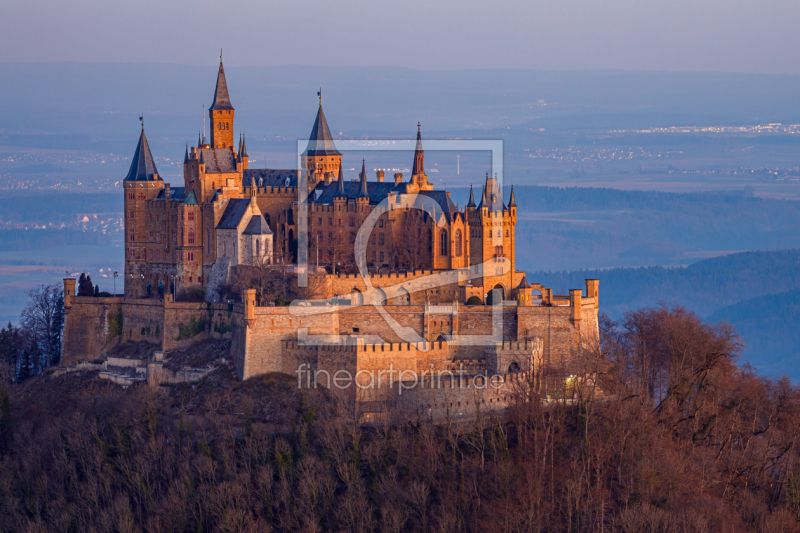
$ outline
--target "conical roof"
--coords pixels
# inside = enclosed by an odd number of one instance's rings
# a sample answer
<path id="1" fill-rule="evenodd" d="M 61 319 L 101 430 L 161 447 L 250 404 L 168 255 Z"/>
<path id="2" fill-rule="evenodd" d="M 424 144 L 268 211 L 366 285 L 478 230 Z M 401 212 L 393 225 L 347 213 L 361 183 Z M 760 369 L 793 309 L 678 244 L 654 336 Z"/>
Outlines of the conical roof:
<path id="1" fill-rule="evenodd" d="M 140 136 L 129 171 L 124 181 L 149 181 L 160 180 L 157 169 L 146 138 L 143 125 Z"/>
<path id="2" fill-rule="evenodd" d="M 514 195 L 513 184 L 511 187 L 511 190 L 509 202 L 508 206 L 511 207 L 516 207 L 515 197 Z"/>
<path id="3" fill-rule="evenodd" d="M 520 289 L 530 289 L 532 288 L 528 281 L 527 280 L 525 275 L 523 275 L 523 277 L 520 283 L 517 288 Z"/>
<path id="4" fill-rule="evenodd" d="M 188 151 L 188 144 L 186 144 L 184 163 L 184 164 L 188 164 L 189 160 Z"/>
<path id="5" fill-rule="evenodd" d="M 242 141 L 241 154 L 243 158 L 248 157 L 246 145 L 246 135 L 243 135 Z"/>
<path id="6" fill-rule="evenodd" d="M 472 184 L 471 184 L 470 188 L 470 192 L 469 203 L 468 201 L 467 207 L 476 207 L 474 197 Z"/>
<path id="7" fill-rule="evenodd" d="M 340 165 L 337 186 L 337 191 L 334 197 L 346 196 L 344 182 L 343 171 Z"/>
<path id="8" fill-rule="evenodd" d="M 229 95 L 222 60 L 220 60 L 219 68 L 216 86 L 213 103 L 209 109 L 212 110 L 234 110 L 229 97 Z"/>
<path id="9" fill-rule="evenodd" d="M 424 153 L 421 140 L 421 125 L 422 124 L 418 123 L 418 129 L 416 146 L 415 151 L 414 160 L 412 170 L 412 175 L 424 174 Z"/>
<path id="10" fill-rule="evenodd" d="M 317 116 L 310 136 L 308 145 L 304 155 L 311 156 L 315 156 L 320 155 L 324 156 L 341 155 L 335 146 L 320 102 Z"/>
<path id="11" fill-rule="evenodd" d="M 360 184 L 360 188 L 359 197 L 369 197 L 366 172 L 365 165 L 365 160 L 362 159 L 362 167 Z"/>

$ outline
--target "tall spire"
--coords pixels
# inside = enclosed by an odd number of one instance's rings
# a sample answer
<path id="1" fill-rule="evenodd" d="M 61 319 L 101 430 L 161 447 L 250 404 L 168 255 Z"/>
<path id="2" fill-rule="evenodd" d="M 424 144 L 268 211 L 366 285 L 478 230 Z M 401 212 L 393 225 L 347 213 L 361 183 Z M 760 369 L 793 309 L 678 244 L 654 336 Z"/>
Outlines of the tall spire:
<path id="1" fill-rule="evenodd" d="M 322 108 L 320 95 L 320 104 L 313 128 L 310 136 L 308 145 L 304 155 L 309 156 L 340 156 L 341 154 L 336 148 L 333 142 L 329 127 Z"/>
<path id="2" fill-rule="evenodd" d="M 246 145 L 246 134 L 244 134 L 242 139 L 242 143 L 241 152 L 243 158 L 244 158 L 248 157 Z"/>
<path id="3" fill-rule="evenodd" d="M 203 147 L 202 146 L 201 134 L 202 133 L 198 132 L 198 141 L 197 145 L 198 149 Z"/>
<path id="4" fill-rule="evenodd" d="M 424 168 L 424 153 L 422 145 L 421 136 L 421 125 L 418 121 L 418 129 L 416 146 L 413 165 L 412 170 L 412 176 L 425 173 Z"/>
<path id="5" fill-rule="evenodd" d="M 185 156 L 184 160 L 184 164 L 188 164 L 189 160 L 188 151 L 188 144 L 186 144 Z"/>
<path id="6" fill-rule="evenodd" d="M 220 62 L 214 97 L 210 110 L 232 110 L 234 109 L 231 103 L 229 95 L 221 55 L 220 58 Z"/>
<path id="7" fill-rule="evenodd" d="M 511 207 L 516 207 L 515 197 L 514 195 L 513 184 L 511 187 L 510 197 L 508 206 Z"/>
<path id="8" fill-rule="evenodd" d="M 346 196 L 345 191 L 343 172 L 342 168 L 340 165 L 337 186 L 337 191 L 335 196 L 339 197 L 342 196 Z"/>
<path id="9" fill-rule="evenodd" d="M 242 150 L 242 135 L 240 131 L 240 136 L 238 144 L 237 152 L 240 154 Z"/>
<path id="10" fill-rule="evenodd" d="M 142 125 L 140 136 L 129 171 L 124 181 L 149 181 L 160 180 L 150 148 Z"/>
<path id="11" fill-rule="evenodd" d="M 366 160 L 362 159 L 361 183 L 359 197 L 369 198 L 367 180 L 367 176 L 365 166 L 365 161 Z"/>
<path id="12" fill-rule="evenodd" d="M 474 207 L 476 206 L 474 198 L 472 183 L 470 186 L 470 192 L 469 201 L 467 205 L 467 207 Z"/>

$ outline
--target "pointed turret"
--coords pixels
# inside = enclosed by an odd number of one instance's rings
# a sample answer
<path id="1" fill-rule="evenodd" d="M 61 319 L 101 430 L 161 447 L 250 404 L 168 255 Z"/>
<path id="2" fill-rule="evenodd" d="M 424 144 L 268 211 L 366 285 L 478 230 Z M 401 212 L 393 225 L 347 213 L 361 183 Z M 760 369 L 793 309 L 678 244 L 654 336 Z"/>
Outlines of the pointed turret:
<path id="1" fill-rule="evenodd" d="M 473 189 L 472 185 L 471 183 L 470 190 L 470 194 L 468 203 L 466 207 L 469 208 L 475 208 L 476 206 L 474 198 Z"/>
<path id="2" fill-rule="evenodd" d="M 246 133 L 242 138 L 242 144 L 241 148 L 242 158 L 248 158 L 247 150 L 246 145 Z"/>
<path id="3" fill-rule="evenodd" d="M 189 162 L 188 144 L 186 144 L 185 155 L 184 160 L 184 164 L 188 164 Z"/>
<path id="4" fill-rule="evenodd" d="M 366 170 L 365 169 L 365 160 L 362 159 L 362 169 L 360 179 L 360 186 L 361 184 L 359 195 L 360 198 L 369 198 Z"/>
<path id="5" fill-rule="evenodd" d="M 412 170 L 412 180 L 414 176 L 420 175 L 425 173 L 424 168 L 424 153 L 421 140 L 421 125 L 418 121 L 418 129 L 416 146 L 415 151 L 414 160 Z"/>
<path id="6" fill-rule="evenodd" d="M 197 199 L 195 195 L 194 190 L 190 190 L 189 194 L 186 197 L 183 203 L 189 205 L 198 205 Z"/>
<path id="7" fill-rule="evenodd" d="M 240 131 L 240 136 L 238 144 L 237 153 L 239 153 L 240 154 L 242 150 L 242 135 Z"/>
<path id="8" fill-rule="evenodd" d="M 525 275 L 523 275 L 523 277 L 520 283 L 517 288 L 518 289 L 530 289 L 532 288 L 528 281 L 527 280 Z"/>
<path id="9" fill-rule="evenodd" d="M 516 207 L 515 197 L 514 194 L 513 185 L 511 186 L 511 190 L 510 197 L 508 207 Z"/>
<path id="10" fill-rule="evenodd" d="M 135 153 L 128 173 L 124 181 L 151 181 L 160 180 L 157 169 L 146 138 L 143 125 Z"/>
<path id="11" fill-rule="evenodd" d="M 221 58 L 220 61 L 215 91 L 213 102 L 209 110 L 234 110 L 230 100 L 223 64 Z"/>
<path id="12" fill-rule="evenodd" d="M 198 139 L 197 148 L 199 149 L 203 147 L 202 141 L 201 134 L 202 133 L 198 132 Z"/>
<path id="13" fill-rule="evenodd" d="M 303 155 L 310 156 L 341 156 L 341 154 L 336 148 L 333 141 L 327 121 L 320 102 L 317 115 L 312 130 L 307 148 Z"/>
<path id="14" fill-rule="evenodd" d="M 337 197 L 346 197 L 344 181 L 343 171 L 340 165 L 337 186 L 337 191 L 335 195 Z"/>

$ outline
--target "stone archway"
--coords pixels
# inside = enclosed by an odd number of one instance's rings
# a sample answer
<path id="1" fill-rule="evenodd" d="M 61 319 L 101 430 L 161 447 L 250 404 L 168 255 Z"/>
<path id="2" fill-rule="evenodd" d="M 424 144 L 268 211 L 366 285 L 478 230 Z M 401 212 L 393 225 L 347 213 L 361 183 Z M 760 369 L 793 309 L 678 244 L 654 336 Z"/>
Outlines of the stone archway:
<path id="1" fill-rule="evenodd" d="M 510 374 L 517 373 L 521 372 L 521 368 L 518 362 L 514 361 L 509 365 L 507 373 Z"/>

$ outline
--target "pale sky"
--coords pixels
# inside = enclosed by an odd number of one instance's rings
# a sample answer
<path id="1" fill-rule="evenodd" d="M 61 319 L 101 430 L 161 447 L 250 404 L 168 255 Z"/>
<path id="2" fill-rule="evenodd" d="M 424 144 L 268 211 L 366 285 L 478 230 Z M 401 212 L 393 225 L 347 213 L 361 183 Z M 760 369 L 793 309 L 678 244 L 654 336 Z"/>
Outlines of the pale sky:
<path id="1" fill-rule="evenodd" d="M 0 12 L 0 62 L 61 61 L 104 62 L 155 62 L 214 65 L 223 47 L 226 63 L 235 66 L 296 64 L 342 66 L 394 66 L 433 69 L 512 68 L 557 70 L 596 69 L 741 72 L 800 74 L 800 49 L 796 27 L 800 19 L 800 3 L 796 0 L 542 0 L 493 2 L 466 0 L 406 0 L 396 1 L 362 0 L 266 2 L 262 0 L 231 2 L 199 0 L 3 0 Z"/>

